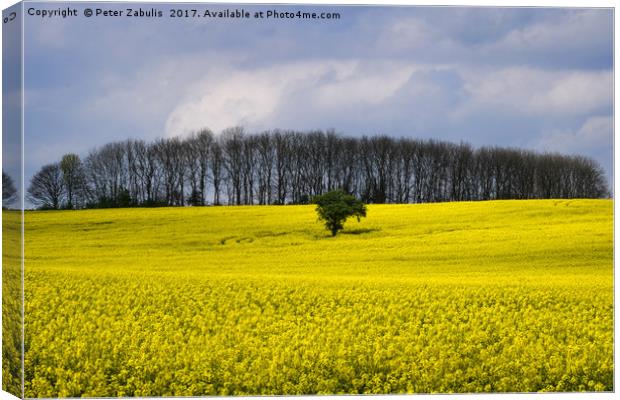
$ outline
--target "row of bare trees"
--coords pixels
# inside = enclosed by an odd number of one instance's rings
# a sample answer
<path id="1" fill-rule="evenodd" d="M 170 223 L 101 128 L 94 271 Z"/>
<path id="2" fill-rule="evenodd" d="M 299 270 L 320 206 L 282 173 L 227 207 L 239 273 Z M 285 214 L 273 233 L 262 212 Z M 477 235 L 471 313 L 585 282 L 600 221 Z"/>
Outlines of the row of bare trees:
<path id="1" fill-rule="evenodd" d="M 137 140 L 110 143 L 93 150 L 82 159 L 77 154 L 67 154 L 57 163 L 46 165 L 32 178 L 27 197 L 37 208 L 65 208 L 208 205 L 213 204 L 301 204 L 309 202 L 312 197 L 336 189 L 341 189 L 369 203 L 412 203 L 473 200 L 563 198 L 598 198 L 610 195 L 600 165 L 589 158 L 556 154 L 542 154 L 528 150 L 492 147 L 474 149 L 469 144 L 378 136 L 355 138 L 328 132 L 269 131 L 257 134 L 246 134 L 242 128 L 229 128 L 217 136 L 207 129 L 185 138 L 169 138 L 148 142 Z"/>

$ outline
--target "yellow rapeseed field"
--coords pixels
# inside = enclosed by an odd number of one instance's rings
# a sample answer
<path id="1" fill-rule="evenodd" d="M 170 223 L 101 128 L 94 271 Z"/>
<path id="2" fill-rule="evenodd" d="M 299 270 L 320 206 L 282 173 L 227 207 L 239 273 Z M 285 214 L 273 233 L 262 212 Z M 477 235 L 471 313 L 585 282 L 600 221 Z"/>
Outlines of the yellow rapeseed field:
<path id="1" fill-rule="evenodd" d="M 343 232 L 332 238 L 317 219 L 313 206 L 259 206 L 26 212 L 25 331 L 25 393 L 26 397 L 358 393 L 492 392 L 519 391 L 613 391 L 613 213 L 611 200 L 531 200 L 408 205 L 371 205 L 362 222 L 348 221 Z"/>
<path id="2" fill-rule="evenodd" d="M 2 342 L 2 389 L 18 396 L 22 395 L 22 365 L 21 361 L 22 345 L 22 328 L 21 324 L 22 314 L 22 307 L 21 240 L 21 211 L 7 211 L 3 210 L 2 219 Z"/>

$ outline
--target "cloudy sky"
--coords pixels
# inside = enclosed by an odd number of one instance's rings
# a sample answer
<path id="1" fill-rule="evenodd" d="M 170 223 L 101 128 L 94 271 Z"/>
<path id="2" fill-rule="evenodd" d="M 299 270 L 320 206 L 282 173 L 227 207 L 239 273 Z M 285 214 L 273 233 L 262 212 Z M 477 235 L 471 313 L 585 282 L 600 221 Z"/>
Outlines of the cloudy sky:
<path id="1" fill-rule="evenodd" d="M 58 160 L 67 151 L 85 155 L 89 149 L 107 142 L 129 138 L 151 139 L 181 135 L 206 127 L 216 132 L 239 124 L 251 132 L 275 128 L 304 130 L 332 128 L 345 135 L 379 134 L 469 142 L 475 146 L 500 145 L 591 156 L 601 163 L 611 183 L 613 152 L 613 17 L 611 9 L 369 7 L 279 6 L 242 6 L 246 11 L 292 11 L 339 12 L 339 20 L 213 19 L 170 19 L 167 7 L 158 3 L 155 8 L 164 11 L 164 18 L 90 18 L 44 19 L 34 16 L 25 19 L 25 89 L 26 181 L 45 163 Z M 197 8 L 201 14 L 206 7 L 175 4 L 175 8 Z M 81 15 L 87 4 L 74 5 Z M 212 10 L 236 7 L 208 6 Z M 123 10 L 117 3 L 108 8 Z"/>

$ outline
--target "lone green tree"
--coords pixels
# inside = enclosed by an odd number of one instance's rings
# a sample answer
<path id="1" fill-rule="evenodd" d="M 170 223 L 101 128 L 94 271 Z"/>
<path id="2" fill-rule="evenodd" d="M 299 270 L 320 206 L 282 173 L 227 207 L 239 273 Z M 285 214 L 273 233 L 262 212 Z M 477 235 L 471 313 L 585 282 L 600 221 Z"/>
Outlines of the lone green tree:
<path id="1" fill-rule="evenodd" d="M 354 216 L 359 222 L 361 217 L 366 217 L 366 207 L 364 203 L 353 196 L 348 194 L 341 190 L 336 190 L 314 197 L 314 203 L 317 205 L 316 210 L 318 214 L 319 220 L 323 221 L 326 227 L 334 237 L 342 229 L 347 218 Z"/>

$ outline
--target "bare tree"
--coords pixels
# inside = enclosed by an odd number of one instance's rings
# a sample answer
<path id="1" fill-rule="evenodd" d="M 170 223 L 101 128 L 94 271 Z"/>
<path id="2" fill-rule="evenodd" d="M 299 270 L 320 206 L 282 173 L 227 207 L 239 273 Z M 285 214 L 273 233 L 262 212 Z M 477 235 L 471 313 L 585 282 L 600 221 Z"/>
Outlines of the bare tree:
<path id="1" fill-rule="evenodd" d="M 184 153 L 184 146 L 179 138 L 171 138 L 167 139 L 161 139 L 156 142 L 154 147 L 156 156 L 162 172 L 163 185 L 165 193 L 165 203 L 168 205 L 184 205 L 184 189 L 186 169 Z"/>
<path id="2" fill-rule="evenodd" d="M 211 178 L 213 185 L 213 189 L 214 193 L 213 202 L 214 205 L 221 205 L 221 199 L 220 197 L 223 178 L 223 154 L 222 150 L 221 141 L 217 140 L 212 143 L 212 154 L 210 160 L 210 164 Z"/>
<path id="3" fill-rule="evenodd" d="M 62 175 L 67 202 L 65 206 L 70 209 L 74 208 L 78 208 L 82 206 L 86 196 L 86 181 L 83 166 L 79 156 L 76 154 L 71 153 L 63 156 L 59 165 L 62 172 Z"/>
<path id="4" fill-rule="evenodd" d="M 3 172 L 2 175 L 2 199 L 3 205 L 12 203 L 17 197 L 17 190 L 11 177 L 7 174 Z"/>
<path id="5" fill-rule="evenodd" d="M 214 136 L 212 132 L 208 129 L 203 129 L 197 134 L 194 142 L 195 150 L 195 155 L 196 155 L 199 168 L 198 174 L 199 184 L 199 191 L 201 195 L 201 205 L 206 205 L 206 195 L 208 182 L 209 166 L 209 161 L 213 154 Z"/>
<path id="6" fill-rule="evenodd" d="M 275 154 L 275 191 L 276 195 L 275 204 L 285 204 L 287 199 L 291 162 L 291 151 L 293 136 L 292 132 L 286 132 L 276 131 L 273 135 L 273 142 Z"/>
<path id="7" fill-rule="evenodd" d="M 229 202 L 238 205 L 242 204 L 243 167 L 243 145 L 244 133 L 242 128 L 238 127 L 224 129 L 221 135 L 223 155 L 223 164 L 227 174 L 230 195 Z"/>
<path id="8" fill-rule="evenodd" d="M 190 186 L 189 189 L 189 195 L 187 199 L 188 205 L 197 206 L 203 205 L 203 193 L 201 192 L 200 173 L 200 162 L 199 158 L 200 152 L 200 147 L 197 143 L 196 135 L 194 133 L 182 143 L 182 151 L 183 161 L 186 167 L 187 173 L 187 180 Z"/>
<path id="9" fill-rule="evenodd" d="M 257 136 L 256 141 L 257 152 L 256 169 L 258 184 L 258 191 L 257 195 L 259 204 L 272 204 L 272 179 L 275 154 L 270 133 L 268 132 L 264 132 Z"/>
<path id="10" fill-rule="evenodd" d="M 54 163 L 45 165 L 37 172 L 31 180 L 30 186 L 27 191 L 27 198 L 36 206 L 40 208 L 51 209 L 58 209 L 61 207 L 65 192 L 65 183 L 63 178 L 61 169 L 58 163 Z"/>

